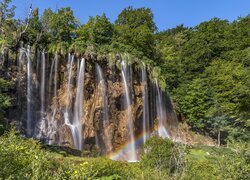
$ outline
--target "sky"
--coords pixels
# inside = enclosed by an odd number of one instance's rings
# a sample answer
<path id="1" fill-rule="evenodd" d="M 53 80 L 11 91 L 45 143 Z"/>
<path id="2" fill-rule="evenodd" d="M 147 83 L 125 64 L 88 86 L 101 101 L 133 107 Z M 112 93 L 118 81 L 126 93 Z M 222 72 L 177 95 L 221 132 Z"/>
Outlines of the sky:
<path id="1" fill-rule="evenodd" d="M 216 17 L 223 19 L 228 19 L 229 21 L 233 21 L 239 17 L 243 17 L 250 14 L 250 0 L 32 0 L 33 4 L 33 8 L 38 7 L 41 14 L 45 8 L 51 8 L 53 11 L 60 8 L 69 6 L 74 12 L 75 17 L 81 21 L 81 23 L 87 23 L 89 16 L 93 16 L 105 14 L 109 18 L 111 22 L 114 22 L 117 17 L 122 10 L 127 7 L 131 6 L 135 8 L 145 7 L 151 9 L 154 15 L 154 20 L 157 26 L 159 31 L 165 30 L 167 29 L 176 27 L 178 25 L 183 24 L 189 27 L 193 27 L 204 21 L 210 20 L 211 18 Z M 16 5 L 16 17 L 22 19 L 27 16 L 29 9 L 30 0 L 12 0 L 12 4 Z"/>

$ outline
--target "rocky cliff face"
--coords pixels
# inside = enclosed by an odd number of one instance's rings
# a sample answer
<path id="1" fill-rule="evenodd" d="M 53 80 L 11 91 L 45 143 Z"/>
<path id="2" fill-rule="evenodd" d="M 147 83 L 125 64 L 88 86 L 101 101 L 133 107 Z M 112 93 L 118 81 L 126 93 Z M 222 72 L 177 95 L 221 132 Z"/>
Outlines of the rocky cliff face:
<path id="1" fill-rule="evenodd" d="M 161 114 L 164 127 L 171 137 L 171 127 L 176 126 L 176 118 L 172 104 L 166 95 L 160 96 L 156 85 L 147 78 L 146 82 L 142 80 L 142 76 L 141 69 L 133 65 L 128 65 L 127 82 L 128 94 L 126 94 L 122 77 L 121 58 L 110 66 L 107 59 L 98 60 L 90 56 L 85 57 L 84 72 L 84 85 L 83 91 L 79 92 L 79 72 L 81 69 L 81 59 L 71 55 L 69 57 L 46 55 L 45 62 L 41 61 L 42 55 L 37 55 L 32 61 L 32 68 L 31 87 L 27 86 L 27 57 L 20 58 L 19 69 L 19 73 L 16 73 L 18 98 L 17 103 L 17 108 L 10 111 L 10 119 L 16 122 L 20 122 L 21 129 L 26 133 L 28 122 L 32 129 L 32 136 L 40 139 L 46 143 L 52 143 L 75 148 L 76 142 L 81 144 L 84 149 L 90 149 L 94 148 L 103 154 L 112 152 L 129 141 L 132 133 L 135 138 L 141 134 L 146 134 L 150 132 L 157 131 L 159 123 L 159 107 L 157 106 L 159 98 L 163 98 L 160 106 L 164 106 Z M 31 103 L 31 121 L 27 122 L 27 103 Z M 27 100 L 27 88 L 31 88 L 32 96 L 30 101 Z M 83 97 L 83 105 L 77 106 L 76 101 L 78 97 Z M 128 118 L 132 116 L 132 123 L 133 133 L 128 127 L 129 125 Z M 41 83 L 43 79 L 45 83 L 44 93 L 41 93 Z M 79 125 L 76 116 L 77 112 L 82 112 Z M 146 104 L 148 108 L 147 113 L 145 113 L 145 98 L 148 100 Z M 130 98 L 129 104 L 124 103 L 125 98 Z M 77 132 L 81 137 L 81 141 L 77 141 Z M 145 85 L 148 96 L 145 96 Z M 128 113 L 128 105 L 132 112 Z M 46 110 L 41 110 L 42 104 Z M 143 125 L 147 121 L 148 127 Z M 44 67 L 41 63 L 45 63 Z M 80 92 L 82 96 L 78 96 Z"/>

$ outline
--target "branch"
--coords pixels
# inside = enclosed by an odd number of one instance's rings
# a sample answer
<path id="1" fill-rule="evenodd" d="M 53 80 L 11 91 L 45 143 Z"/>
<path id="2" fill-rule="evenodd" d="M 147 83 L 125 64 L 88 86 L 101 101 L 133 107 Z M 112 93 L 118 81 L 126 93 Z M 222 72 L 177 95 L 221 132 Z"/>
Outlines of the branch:
<path id="1" fill-rule="evenodd" d="M 19 38 L 17 34 L 16 36 L 16 43 L 14 47 L 12 47 L 13 52 L 14 51 L 18 49 L 19 45 L 20 42 L 24 33 L 26 33 L 27 30 L 30 24 L 31 19 L 33 11 L 32 6 L 32 0 L 30 0 L 30 9 L 29 14 L 27 18 L 27 20 L 24 30 L 20 33 Z"/>
<path id="2" fill-rule="evenodd" d="M 30 11 L 28 16 L 27 21 L 25 28 L 20 34 L 20 39 L 22 36 L 27 30 L 30 24 L 30 22 L 33 10 L 32 7 L 32 1 L 30 1 Z"/>

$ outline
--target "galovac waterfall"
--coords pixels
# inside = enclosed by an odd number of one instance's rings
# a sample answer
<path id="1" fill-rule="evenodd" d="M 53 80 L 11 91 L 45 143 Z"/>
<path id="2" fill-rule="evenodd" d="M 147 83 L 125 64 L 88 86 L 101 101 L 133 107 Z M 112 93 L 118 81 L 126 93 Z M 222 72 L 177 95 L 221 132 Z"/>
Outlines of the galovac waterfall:
<path id="1" fill-rule="evenodd" d="M 93 149 L 102 155 L 106 155 L 115 160 L 139 161 L 139 150 L 150 136 L 160 136 L 164 138 L 173 138 L 175 133 L 171 130 L 177 125 L 177 120 L 173 104 L 167 92 L 161 89 L 157 81 L 150 74 L 150 67 L 139 61 L 130 62 L 124 55 L 115 55 L 115 58 L 111 61 L 108 56 L 96 57 L 88 55 L 82 55 L 71 53 L 64 55 L 58 53 L 52 54 L 43 50 L 39 51 L 38 49 L 32 51 L 30 47 L 20 48 L 19 55 L 18 68 L 18 102 L 20 115 L 19 118 L 20 129 L 26 136 L 35 138 L 46 144 L 65 146 L 80 150 L 91 150 Z"/>

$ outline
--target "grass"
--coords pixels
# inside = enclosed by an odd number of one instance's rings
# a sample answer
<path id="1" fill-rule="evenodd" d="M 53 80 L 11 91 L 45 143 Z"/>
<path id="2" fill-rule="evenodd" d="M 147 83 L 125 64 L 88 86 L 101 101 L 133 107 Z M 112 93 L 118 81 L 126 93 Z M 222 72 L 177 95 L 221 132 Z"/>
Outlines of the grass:
<path id="1" fill-rule="evenodd" d="M 0 179 L 89 179 L 160 179 L 192 179 L 249 179 L 250 165 L 249 166 L 250 159 L 249 144 L 244 144 L 240 145 L 236 144 L 233 149 L 227 148 L 196 145 L 197 146 L 186 147 L 185 152 L 178 155 L 166 139 L 159 139 L 155 138 L 147 141 L 149 151 L 143 157 L 141 162 L 133 163 L 114 161 L 104 157 L 90 157 L 96 155 L 89 152 L 83 152 L 65 147 L 42 145 L 38 142 L 31 139 L 22 138 L 12 131 L 0 137 Z M 177 160 L 186 161 L 180 167 L 167 152 L 175 153 Z M 170 163 L 175 163 L 170 166 L 171 172 L 168 166 L 165 166 Z"/>

